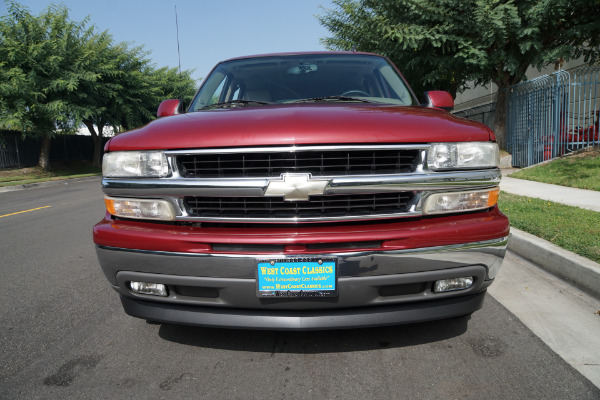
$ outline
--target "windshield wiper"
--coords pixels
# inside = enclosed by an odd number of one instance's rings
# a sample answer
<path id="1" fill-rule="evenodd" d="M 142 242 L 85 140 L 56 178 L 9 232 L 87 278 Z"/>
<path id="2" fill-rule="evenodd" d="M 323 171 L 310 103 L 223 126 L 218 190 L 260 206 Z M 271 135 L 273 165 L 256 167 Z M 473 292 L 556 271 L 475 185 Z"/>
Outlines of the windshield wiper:
<path id="1" fill-rule="evenodd" d="M 372 101 L 360 98 L 346 96 L 337 95 L 333 96 L 316 97 L 304 99 L 296 100 L 291 103 L 303 103 L 324 102 L 334 102 L 338 101 L 345 102 L 355 102 L 372 103 Z"/>
<path id="2" fill-rule="evenodd" d="M 236 99 L 238 100 L 233 100 L 225 102 L 215 103 L 200 108 L 200 110 L 212 109 L 217 108 L 231 108 L 248 106 L 257 105 L 261 105 L 272 104 L 268 102 L 249 100 Z"/>

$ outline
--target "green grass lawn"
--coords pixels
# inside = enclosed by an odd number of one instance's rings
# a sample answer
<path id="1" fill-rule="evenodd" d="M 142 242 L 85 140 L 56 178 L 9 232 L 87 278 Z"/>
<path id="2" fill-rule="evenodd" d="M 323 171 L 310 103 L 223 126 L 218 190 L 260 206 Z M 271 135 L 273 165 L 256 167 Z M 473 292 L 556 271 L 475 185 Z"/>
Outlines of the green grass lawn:
<path id="1" fill-rule="evenodd" d="M 600 263 L 600 213 L 592 211 L 564 205 L 543 200 L 510 194 L 505 192 L 501 192 L 499 203 L 500 210 L 509 217 L 512 226 L 549 241 L 558 246 L 594 261 Z"/>
<path id="2" fill-rule="evenodd" d="M 53 165 L 50 171 L 45 171 L 38 167 L 25 168 L 21 169 L 0 170 L 0 187 L 42 182 L 47 181 L 76 178 L 95 176 L 101 174 L 101 168 L 94 167 L 86 163 L 77 162 L 73 163 L 65 163 Z"/>
<path id="3" fill-rule="evenodd" d="M 582 152 L 578 154 L 557 159 L 543 165 L 536 166 L 519 171 L 510 175 L 511 177 L 516 178 L 584 189 L 600 191 L 600 150 Z"/>

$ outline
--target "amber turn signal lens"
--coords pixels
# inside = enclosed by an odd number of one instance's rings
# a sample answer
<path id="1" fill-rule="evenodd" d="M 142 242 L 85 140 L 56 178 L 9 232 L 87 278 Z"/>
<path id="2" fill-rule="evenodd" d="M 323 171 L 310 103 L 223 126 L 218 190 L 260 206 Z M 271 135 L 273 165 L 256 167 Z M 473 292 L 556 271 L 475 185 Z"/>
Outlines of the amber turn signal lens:
<path id="1" fill-rule="evenodd" d="M 489 193 L 488 202 L 488 206 L 491 207 L 495 206 L 497 204 L 499 196 L 500 190 L 501 189 L 497 188 L 495 189 L 490 191 Z"/>
<path id="2" fill-rule="evenodd" d="M 108 211 L 111 215 L 115 215 L 114 200 L 107 198 L 104 199 L 106 207 Z"/>

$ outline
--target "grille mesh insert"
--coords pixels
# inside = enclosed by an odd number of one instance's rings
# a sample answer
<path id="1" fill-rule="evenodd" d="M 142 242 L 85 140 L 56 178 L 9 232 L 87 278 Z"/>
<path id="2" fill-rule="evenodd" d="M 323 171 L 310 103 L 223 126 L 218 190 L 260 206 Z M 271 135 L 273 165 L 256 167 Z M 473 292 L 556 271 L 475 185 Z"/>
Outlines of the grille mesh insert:
<path id="1" fill-rule="evenodd" d="M 181 155 L 177 157 L 177 163 L 181 176 L 188 178 L 224 178 L 247 177 L 277 177 L 284 173 L 310 173 L 314 176 L 326 176 L 409 173 L 416 169 L 418 161 L 419 150 L 402 149 L 388 150 L 375 149 L 373 150 L 330 150 L 250 153 Z"/>
<path id="2" fill-rule="evenodd" d="M 279 197 L 198 197 L 192 196 L 184 198 L 184 203 L 189 215 L 193 217 L 218 218 L 312 218 L 365 217 L 384 214 L 395 214 L 408 212 L 414 196 L 413 192 L 400 192 L 398 193 L 388 193 L 316 196 L 311 196 L 309 201 L 288 202 Z"/>

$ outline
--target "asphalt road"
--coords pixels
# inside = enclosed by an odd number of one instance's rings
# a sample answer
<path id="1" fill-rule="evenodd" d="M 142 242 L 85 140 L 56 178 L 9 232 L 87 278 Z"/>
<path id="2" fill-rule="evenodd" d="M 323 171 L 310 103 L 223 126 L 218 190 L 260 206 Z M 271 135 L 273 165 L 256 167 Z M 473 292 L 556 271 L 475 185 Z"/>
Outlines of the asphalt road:
<path id="1" fill-rule="evenodd" d="M 122 310 L 118 297 L 109 286 L 98 265 L 91 236 L 91 227 L 103 216 L 104 208 L 98 178 L 0 194 L 0 399 L 51 399 L 208 398 L 212 399 L 293 398 L 355 399 L 376 398 L 411 399 L 600 399 L 600 391 L 547 346 L 518 319 L 488 294 L 484 307 L 470 318 L 394 327 L 343 331 L 307 332 L 273 332 L 209 329 L 153 324 L 127 316 Z"/>

